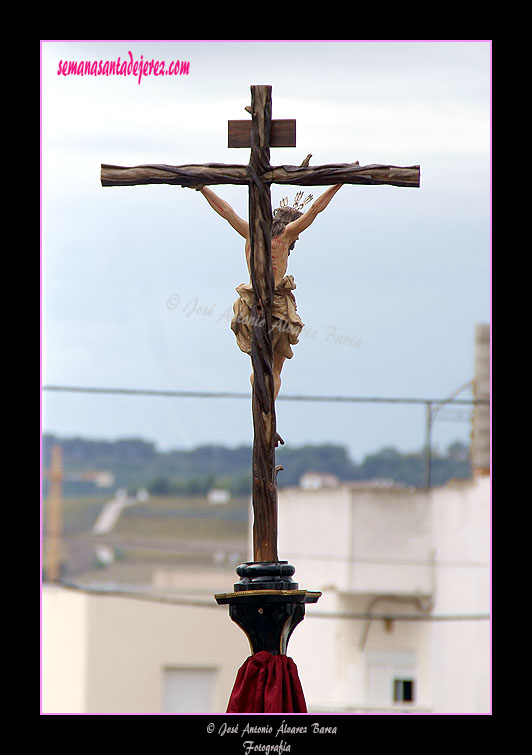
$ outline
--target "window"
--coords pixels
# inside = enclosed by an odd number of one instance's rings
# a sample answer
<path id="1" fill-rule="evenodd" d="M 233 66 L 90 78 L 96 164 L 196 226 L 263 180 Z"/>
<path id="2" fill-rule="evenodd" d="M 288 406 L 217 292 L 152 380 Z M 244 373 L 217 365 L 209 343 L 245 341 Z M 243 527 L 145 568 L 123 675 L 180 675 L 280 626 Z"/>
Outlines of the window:
<path id="1" fill-rule="evenodd" d="M 380 707 L 406 703 L 414 703 L 416 690 L 416 662 L 414 653 L 382 651 L 382 652 L 366 652 L 366 664 L 367 676 L 366 699 L 368 703 Z"/>
<path id="2" fill-rule="evenodd" d="M 393 681 L 393 701 L 402 703 L 407 702 L 414 702 L 414 680 L 410 679 L 399 679 L 395 678 Z"/>
<path id="3" fill-rule="evenodd" d="M 207 714 L 212 713 L 214 706 L 214 697 L 217 671 L 213 669 L 181 668 L 164 668 L 163 673 L 163 713 L 180 714 Z"/>

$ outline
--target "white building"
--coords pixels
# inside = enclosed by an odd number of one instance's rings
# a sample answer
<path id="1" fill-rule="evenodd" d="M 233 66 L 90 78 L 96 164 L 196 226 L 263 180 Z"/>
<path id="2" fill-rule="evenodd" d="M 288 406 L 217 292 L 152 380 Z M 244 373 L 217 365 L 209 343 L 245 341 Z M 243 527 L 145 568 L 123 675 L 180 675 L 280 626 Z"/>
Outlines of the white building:
<path id="1" fill-rule="evenodd" d="M 400 488 L 362 488 L 345 485 L 314 491 L 288 488 L 280 492 L 279 509 L 280 557 L 296 566 L 295 578 L 300 588 L 323 591 L 318 603 L 307 608 L 306 618 L 291 637 L 288 653 L 297 663 L 309 710 L 328 712 L 382 712 L 402 710 L 439 713 L 490 713 L 490 479 L 485 475 L 472 480 L 456 482 L 429 491 Z"/>
<path id="2" fill-rule="evenodd" d="M 244 634 L 238 629 L 211 596 L 211 607 L 193 604 L 194 596 L 188 595 L 190 605 L 181 605 L 114 595 L 93 594 L 46 584 L 42 592 L 42 713 L 47 714 L 112 714 L 119 715 L 221 713 L 225 712 L 238 669 L 249 655 L 249 646 Z M 227 579 L 235 581 L 237 575 L 228 574 Z M 215 589 L 221 585 L 214 580 Z M 223 589 L 228 589 L 224 578 Z"/>
<path id="3" fill-rule="evenodd" d="M 323 487 L 331 487 L 335 486 L 339 483 L 339 479 L 334 475 L 308 471 L 300 477 L 300 487 L 306 490 L 312 490 L 319 489 Z"/>
<path id="4" fill-rule="evenodd" d="M 318 490 L 285 489 L 279 492 L 279 556 L 296 566 L 295 578 L 301 588 L 324 592 L 318 603 L 307 608 L 307 616 L 292 636 L 288 652 L 297 663 L 309 710 L 339 712 L 415 712 L 485 714 L 491 711 L 491 622 L 491 572 L 490 403 L 490 325 L 481 323 L 476 328 L 474 396 L 486 403 L 474 406 L 471 455 L 473 480 L 452 482 L 429 490 L 344 485 Z"/>

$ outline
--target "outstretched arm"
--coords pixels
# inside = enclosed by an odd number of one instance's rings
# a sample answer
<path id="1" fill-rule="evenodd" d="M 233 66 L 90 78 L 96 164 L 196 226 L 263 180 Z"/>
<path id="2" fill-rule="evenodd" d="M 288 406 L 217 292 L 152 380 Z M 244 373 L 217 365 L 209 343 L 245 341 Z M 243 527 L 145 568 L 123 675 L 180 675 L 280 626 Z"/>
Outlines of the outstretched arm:
<path id="1" fill-rule="evenodd" d="M 300 233 L 310 226 L 320 212 L 326 208 L 333 197 L 344 184 L 338 184 L 328 188 L 321 196 L 316 199 L 310 207 L 301 217 L 290 223 L 285 228 L 284 233 L 290 241 L 296 240 Z"/>
<path id="2" fill-rule="evenodd" d="M 219 197 L 208 187 L 203 186 L 200 190 L 203 195 L 214 210 L 230 224 L 239 234 L 245 238 L 249 238 L 249 224 L 237 215 L 231 206 L 225 201 Z"/>

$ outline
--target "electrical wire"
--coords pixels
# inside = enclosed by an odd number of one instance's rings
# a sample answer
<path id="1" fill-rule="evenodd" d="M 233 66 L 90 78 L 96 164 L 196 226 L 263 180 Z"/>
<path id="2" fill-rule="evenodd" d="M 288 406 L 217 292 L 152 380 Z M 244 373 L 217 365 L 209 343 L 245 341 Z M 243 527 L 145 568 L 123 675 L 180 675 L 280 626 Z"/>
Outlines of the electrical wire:
<path id="1" fill-rule="evenodd" d="M 191 398 L 206 398 L 251 399 L 251 394 L 243 392 L 184 391 L 147 389 L 71 386 L 43 385 L 42 391 L 119 395 L 134 395 L 164 397 Z M 421 398 L 337 396 L 325 395 L 281 395 L 277 396 L 277 401 L 315 402 L 366 403 L 391 403 L 414 404 L 443 404 L 447 403 L 460 404 L 489 404 L 489 399 L 461 399 L 455 398 L 435 399 Z"/>
<path id="2" fill-rule="evenodd" d="M 79 584 L 65 580 L 59 580 L 55 585 L 93 595 L 130 598 L 152 602 L 192 607 L 219 608 L 218 604 L 212 599 L 193 599 L 180 596 L 172 596 L 133 590 L 118 589 L 114 587 L 109 587 Z M 439 615 L 426 613 L 414 614 L 403 614 L 385 613 L 379 614 L 368 612 L 351 612 L 317 611 L 307 609 L 306 618 L 313 618 L 345 619 L 354 620 L 417 621 L 439 622 L 444 621 L 481 621 L 490 619 L 490 613 L 466 614 L 443 614 Z"/>

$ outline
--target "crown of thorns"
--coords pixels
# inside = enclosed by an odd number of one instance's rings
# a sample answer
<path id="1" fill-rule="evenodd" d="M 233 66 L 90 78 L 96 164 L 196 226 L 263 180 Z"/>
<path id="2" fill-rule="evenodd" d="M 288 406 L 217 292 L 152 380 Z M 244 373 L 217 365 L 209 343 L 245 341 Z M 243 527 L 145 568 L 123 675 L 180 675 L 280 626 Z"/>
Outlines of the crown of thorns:
<path id="1" fill-rule="evenodd" d="M 305 205 L 313 199 L 313 195 L 309 194 L 303 201 L 301 201 L 304 194 L 304 191 L 298 191 L 295 196 L 292 205 L 293 209 L 298 211 L 302 210 Z M 288 203 L 288 196 L 280 200 L 280 208 L 290 206 Z"/>

